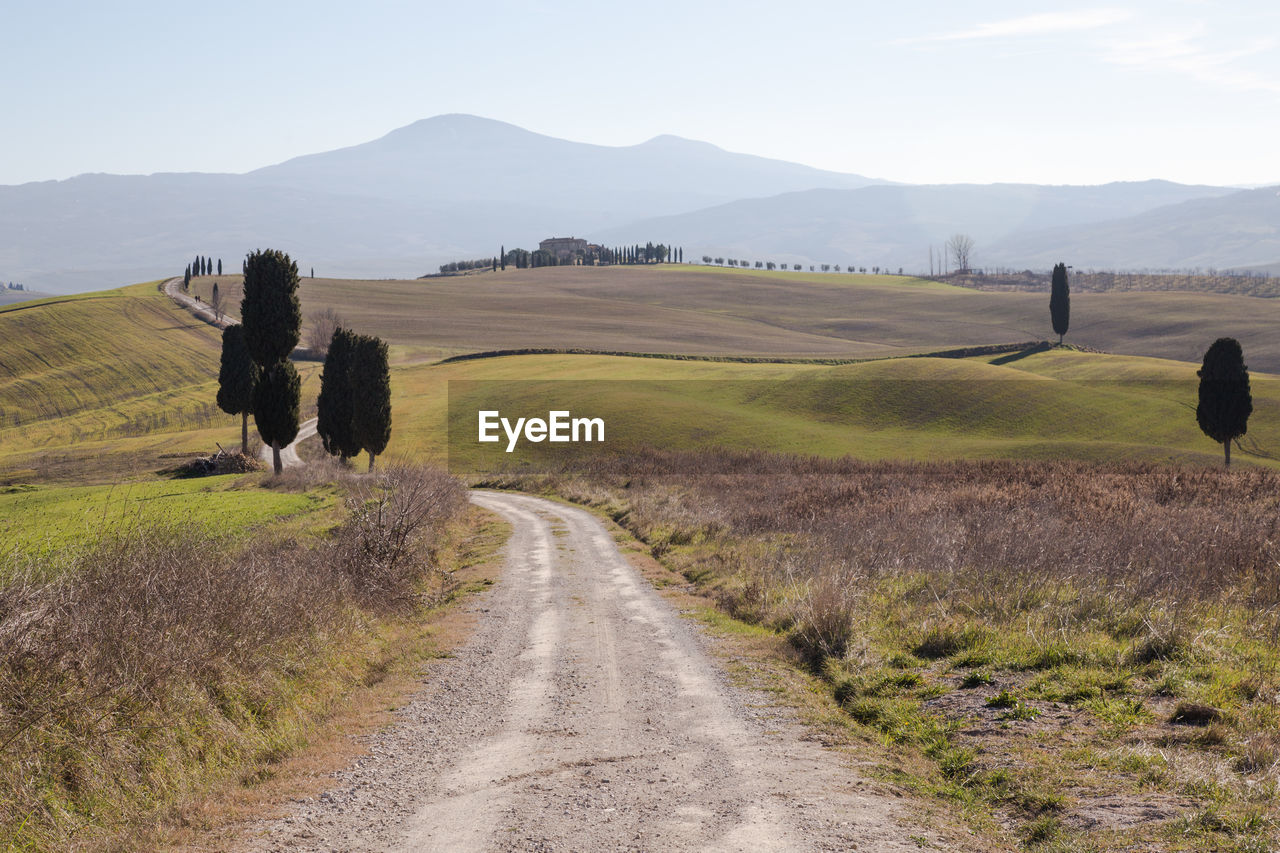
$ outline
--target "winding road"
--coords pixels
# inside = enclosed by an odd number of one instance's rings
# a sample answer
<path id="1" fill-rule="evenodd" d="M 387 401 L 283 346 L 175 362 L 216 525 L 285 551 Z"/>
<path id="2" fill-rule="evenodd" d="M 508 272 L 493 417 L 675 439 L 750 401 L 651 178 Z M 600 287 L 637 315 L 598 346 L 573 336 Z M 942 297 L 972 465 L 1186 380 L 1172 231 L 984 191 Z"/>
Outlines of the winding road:
<path id="1" fill-rule="evenodd" d="M 228 327 L 233 322 L 225 315 L 217 317 L 212 308 L 182 291 L 180 276 L 165 280 L 161 285 L 162 292 L 199 319 L 221 329 Z M 312 418 L 299 424 L 299 431 L 293 442 L 281 449 L 281 463 L 284 468 L 300 467 L 303 463 L 297 452 L 297 444 L 317 433 L 317 418 Z M 259 449 L 259 459 L 269 465 L 273 464 L 272 447 L 265 445 Z"/>
<path id="2" fill-rule="evenodd" d="M 257 828 L 250 850 L 282 851 L 709 850 L 918 850 L 904 826 L 897 801 L 866 786 L 844 756 L 813 743 L 802 727 L 764 697 L 731 685 L 706 651 L 709 643 L 692 620 L 682 618 L 621 554 L 602 523 L 584 510 L 525 495 L 475 491 L 471 501 L 503 517 L 512 526 L 500 582 L 472 602 L 477 624 L 469 640 L 450 659 L 432 664 L 423 689 L 369 745 L 369 754 L 335 777 L 332 789 L 316 800 L 296 804 L 289 816 Z"/>

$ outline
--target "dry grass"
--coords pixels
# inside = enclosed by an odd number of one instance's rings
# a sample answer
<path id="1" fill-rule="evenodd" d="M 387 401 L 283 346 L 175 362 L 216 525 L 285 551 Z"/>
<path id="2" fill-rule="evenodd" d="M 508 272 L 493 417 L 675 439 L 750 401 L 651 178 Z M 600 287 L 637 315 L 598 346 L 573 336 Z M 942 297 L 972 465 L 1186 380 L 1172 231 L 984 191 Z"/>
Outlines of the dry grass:
<path id="1" fill-rule="evenodd" d="M 1075 271 L 1071 275 L 1070 286 L 1073 293 L 1164 292 L 1214 293 L 1269 298 L 1280 297 L 1280 278 L 1261 275 L 1202 273 L 1151 273 Z M 963 275 L 955 274 L 937 279 L 963 287 L 1001 292 L 1014 291 L 1048 293 L 1051 281 L 1049 273 L 1020 272 L 1007 274 Z"/>
<path id="2" fill-rule="evenodd" d="M 538 347 L 677 354 L 833 358 L 874 357 L 1051 338 L 1047 289 L 1040 292 L 987 292 L 904 277 L 738 271 L 705 267 L 656 265 L 652 267 L 561 267 L 507 271 L 466 277 L 412 281 L 304 280 L 300 291 L 306 313 L 333 307 L 359 331 L 378 335 L 392 343 L 401 362 L 469 352 Z M 1280 343 L 1270 331 L 1280 322 L 1280 301 L 1233 294 L 1136 290 L 1076 294 L 1067 341 L 1111 352 L 1198 362 L 1208 344 L 1226 332 L 1242 341 L 1251 369 L 1280 373 Z M 236 293 L 239 277 L 222 277 L 219 286 Z M 197 279 L 193 289 L 211 288 L 212 279 Z"/>
<path id="3" fill-rule="evenodd" d="M 15 567 L 0 600 L 0 840 L 19 849 L 87 849 L 131 820 L 172 800 L 195 781 L 290 747 L 310 699 L 308 680 L 323 680 L 373 616 L 436 600 L 451 590 L 432 553 L 442 530 L 465 506 L 462 484 L 438 471 L 389 469 L 351 492 L 349 519 L 328 542 L 309 549 L 291 541 L 260 540 L 244 546 L 171 527 L 136 526 L 86 552 L 40 557 L 41 564 Z"/>
<path id="4" fill-rule="evenodd" d="M 1277 840 L 1280 775 L 1274 733 L 1280 721 L 1274 698 L 1280 690 L 1280 475 L 1268 471 L 1055 462 L 879 463 L 743 454 L 650 454 L 520 482 L 603 507 L 735 616 L 788 636 L 807 666 L 824 677 L 849 719 L 882 752 L 885 778 L 959 806 L 979 831 L 1042 849 L 1264 849 Z"/>

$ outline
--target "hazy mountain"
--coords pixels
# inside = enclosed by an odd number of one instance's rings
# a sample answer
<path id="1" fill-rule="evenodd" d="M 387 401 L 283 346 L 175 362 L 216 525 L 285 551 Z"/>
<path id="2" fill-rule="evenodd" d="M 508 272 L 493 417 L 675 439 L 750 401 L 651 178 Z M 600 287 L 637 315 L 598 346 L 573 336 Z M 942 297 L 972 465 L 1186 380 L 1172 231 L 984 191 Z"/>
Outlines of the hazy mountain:
<path id="1" fill-rule="evenodd" d="M 996 262 L 1016 260 L 1019 265 L 1043 267 L 1063 258 L 1071 258 L 1075 266 L 1108 269 L 1256 268 L 1275 272 L 1280 264 L 1280 185 L 1266 188 L 1234 192 L 1226 196 L 1191 200 L 1116 220 L 1031 231 L 1010 236 L 989 247 L 989 255 Z"/>
<path id="2" fill-rule="evenodd" d="M 975 262 L 992 263 L 992 247 L 1018 233 L 1041 232 L 1049 226 L 1078 225 L 1129 216 L 1191 199 L 1232 194 L 1236 191 L 1217 187 L 1180 185 L 1161 180 L 1093 186 L 983 185 L 875 186 L 852 190 L 812 190 L 766 198 L 741 200 L 686 214 L 655 218 L 599 234 L 604 243 L 627 243 L 651 237 L 685 245 L 687 260 L 706 254 L 742 259 L 904 268 L 915 273 L 928 267 L 928 247 L 940 248 L 953 233 L 966 233 L 976 241 Z M 1051 238 L 1048 242 L 1028 242 L 1025 252 L 1028 259 L 1059 251 Z"/>
<path id="3" fill-rule="evenodd" d="M 684 212 L 748 196 L 764 196 L 819 187 L 859 187 L 882 182 L 856 175 L 824 171 L 791 163 L 724 151 L 714 145 L 664 135 L 635 146 L 611 147 L 572 142 L 534 133 L 507 123 L 465 115 L 445 115 L 416 122 L 369 143 L 301 157 L 249 173 L 246 177 L 260 183 L 439 205 L 457 202 L 529 205 L 561 215 L 563 224 L 557 233 L 593 229 L 655 215 Z"/>
<path id="4" fill-rule="evenodd" d="M 709 144 L 662 136 L 639 145 L 613 148 L 558 140 L 485 118 L 454 115 L 420 121 L 367 144 L 298 158 L 243 175 L 190 173 L 141 176 L 85 175 L 67 180 L 0 187 L 0 277 L 62 292 L 95 289 L 177 272 L 196 253 L 219 257 L 234 269 L 247 251 L 267 245 L 289 251 L 305 270 L 313 266 L 327 275 L 414 276 L 429 272 L 445 261 L 494 254 L 501 245 L 535 248 L 538 240 L 557 234 L 589 234 L 607 225 L 661 213 L 684 211 L 749 194 L 770 194 L 818 186 L 865 186 L 871 179 L 725 151 Z"/>
<path id="5" fill-rule="evenodd" d="M 533 248 L 544 237 L 576 235 L 611 244 L 653 240 L 682 244 L 689 259 L 706 252 L 740 258 L 927 269 L 928 249 L 960 230 L 976 238 L 976 262 L 1023 266 L 1068 253 L 1073 245 L 1102 245 L 1090 229 L 1101 221 L 1127 222 L 1194 199 L 1208 200 L 1227 193 L 1215 232 L 1200 234 L 1193 218 L 1144 219 L 1130 238 L 1114 240 L 1113 266 L 1173 266 L 1190 253 L 1218 266 L 1275 262 L 1251 217 L 1267 216 L 1265 206 L 1233 208 L 1236 190 L 1152 182 L 1086 187 L 1011 185 L 905 186 L 722 150 L 709 144 L 664 135 L 635 146 L 610 147 L 564 141 L 480 117 L 449 115 L 417 122 L 366 144 L 297 158 L 245 174 L 82 175 L 73 179 L 0 187 L 0 277 L 43 291 L 90 290 L 177 273 L 196 253 L 222 259 L 231 271 L 247 251 L 268 246 L 291 252 L 302 269 L 324 275 L 417 276 L 453 259 L 491 256 L 499 246 Z M 1184 230 L 1176 240 L 1157 240 L 1161 223 Z"/>

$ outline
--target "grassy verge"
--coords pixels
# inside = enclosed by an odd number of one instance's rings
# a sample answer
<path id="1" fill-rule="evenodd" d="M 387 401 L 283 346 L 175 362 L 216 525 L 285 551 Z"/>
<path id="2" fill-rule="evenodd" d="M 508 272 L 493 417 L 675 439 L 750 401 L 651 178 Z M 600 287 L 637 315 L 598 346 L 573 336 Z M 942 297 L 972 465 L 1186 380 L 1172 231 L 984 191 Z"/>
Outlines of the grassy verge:
<path id="1" fill-rule="evenodd" d="M 282 758 L 299 748 L 353 687 L 378 681 L 405 651 L 402 624 L 460 592 L 453 573 L 470 535 L 462 486 L 444 474 L 399 469 L 344 484 L 348 517 L 329 537 L 305 545 L 276 534 L 242 538 L 152 522 L 69 555 L 29 553 L 0 592 L 0 850 L 138 850 L 138 826 L 158 822 L 187 799 L 212 784 L 260 780 Z"/>
<path id="2" fill-rule="evenodd" d="M 296 493 L 259 488 L 260 476 L 224 475 L 203 478 L 140 481 L 108 486 L 56 486 L 34 485 L 0 486 L 0 554 L 47 554 L 98 545 L 104 535 L 120 537 L 134 528 L 161 525 L 184 526 L 206 536 L 239 536 L 266 525 L 280 526 L 295 523 L 296 532 L 319 532 L 338 521 L 339 491 L 336 486 L 319 487 Z"/>
<path id="3" fill-rule="evenodd" d="M 1054 463 L 867 464 L 767 456 L 660 456 L 518 483 L 600 506 L 646 543 L 655 555 L 713 596 L 726 614 L 788 639 L 809 672 L 819 677 L 887 781 L 943 805 L 993 844 L 1044 850 L 1269 850 L 1279 840 L 1280 672 L 1276 531 L 1280 478 L 1269 472 Z"/>

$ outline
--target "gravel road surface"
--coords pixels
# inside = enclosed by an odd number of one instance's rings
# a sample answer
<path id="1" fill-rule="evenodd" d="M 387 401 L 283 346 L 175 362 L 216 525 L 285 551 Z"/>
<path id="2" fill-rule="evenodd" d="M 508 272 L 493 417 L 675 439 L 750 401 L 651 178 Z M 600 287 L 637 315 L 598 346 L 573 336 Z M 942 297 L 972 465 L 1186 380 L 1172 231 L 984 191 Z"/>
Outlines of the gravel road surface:
<path id="1" fill-rule="evenodd" d="M 249 848 L 258 851 L 690 850 L 919 850 L 898 819 L 898 800 L 870 790 L 841 755 L 805 738 L 805 730 L 761 696 L 731 685 L 712 661 L 697 625 L 677 614 L 621 555 L 604 526 L 586 511 L 519 494 L 473 492 L 472 501 L 503 516 L 513 527 L 502 577 L 492 590 L 470 600 L 478 615 L 475 630 L 453 658 L 434 666 L 422 690 L 373 741 L 368 755 L 335 777 L 332 789 L 317 799 L 294 804 L 290 816 L 258 826 Z"/>

